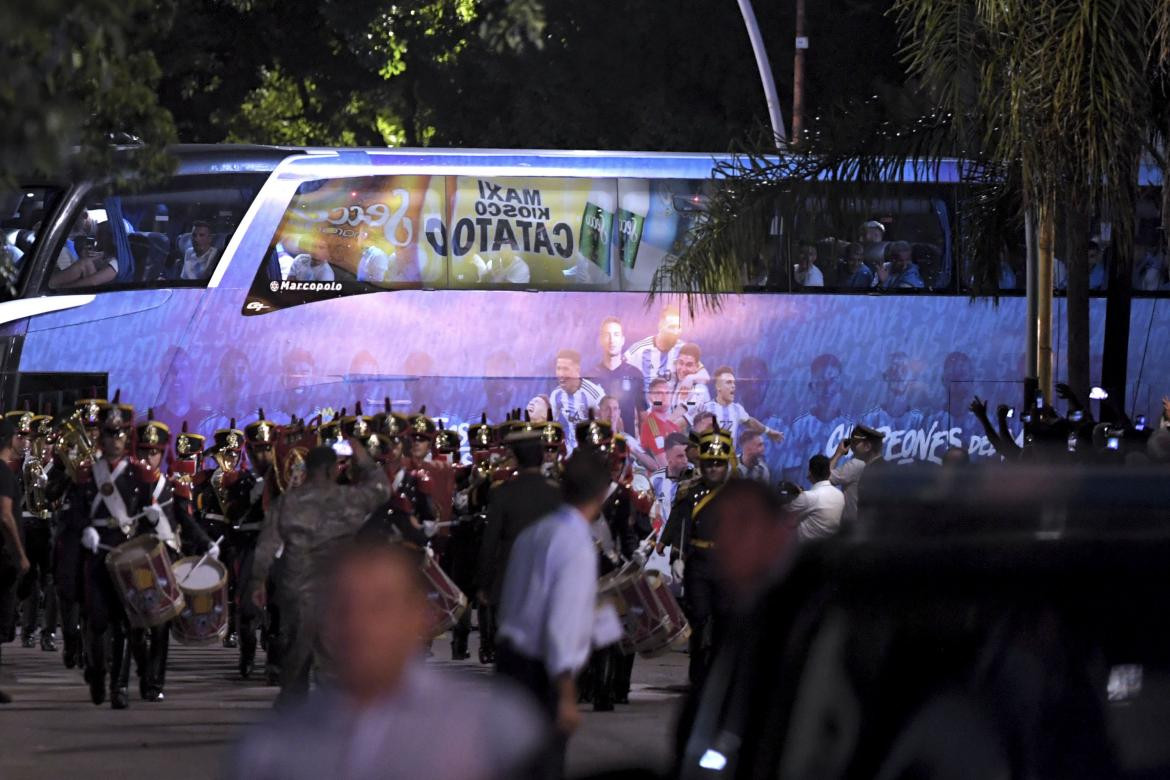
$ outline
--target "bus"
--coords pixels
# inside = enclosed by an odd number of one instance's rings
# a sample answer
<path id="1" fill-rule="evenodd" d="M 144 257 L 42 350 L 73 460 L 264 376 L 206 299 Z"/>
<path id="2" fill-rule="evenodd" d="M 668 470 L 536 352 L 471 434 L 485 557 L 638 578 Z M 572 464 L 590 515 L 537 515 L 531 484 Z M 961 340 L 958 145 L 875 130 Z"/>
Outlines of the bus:
<path id="1" fill-rule="evenodd" d="M 0 196 L 0 221 L 8 289 L 0 306 L 0 394 L 5 408 L 64 408 L 76 398 L 116 391 L 140 411 L 205 434 L 263 413 L 273 421 L 382 408 L 385 398 L 404 413 L 422 407 L 454 429 L 528 406 L 572 426 L 602 394 L 618 398 L 622 427 L 654 449 L 638 428 L 640 412 L 659 399 L 680 428 L 708 403 L 723 425 L 737 426 L 734 403 L 785 438 L 764 440 L 772 478 L 802 479 L 810 455 L 831 451 L 857 421 L 884 430 L 889 461 L 938 461 L 950 446 L 987 456 L 991 448 L 968 407 L 973 396 L 1014 404 L 1025 372 L 1025 304 L 1019 284 L 1005 282 L 999 300 L 971 299 L 956 235 L 959 178 L 953 165 L 903 177 L 834 221 L 811 205 L 803 223 L 816 240 L 797 247 L 795 223 L 778 227 L 771 270 L 716 310 L 694 313 L 669 296 L 647 303 L 653 272 L 683 246 L 725 157 L 710 154 L 408 149 L 331 149 L 193 145 L 174 148 L 177 166 L 168 179 L 127 189 L 102 181 L 32 181 Z M 1132 309 L 1128 408 L 1158 419 L 1162 394 L 1170 392 L 1170 317 L 1162 290 L 1136 293 Z M 909 252 L 923 284 L 886 290 L 844 285 L 851 251 L 876 270 L 902 248 Z M 1095 296 L 1091 303 L 1093 363 L 1100 363 L 1105 300 Z M 1060 378 L 1066 349 L 1063 298 L 1054 312 L 1056 376 Z M 794 263 L 816 263 L 823 284 L 803 287 Z M 1153 192 L 1161 184 L 1156 171 L 1143 171 L 1143 186 Z"/>

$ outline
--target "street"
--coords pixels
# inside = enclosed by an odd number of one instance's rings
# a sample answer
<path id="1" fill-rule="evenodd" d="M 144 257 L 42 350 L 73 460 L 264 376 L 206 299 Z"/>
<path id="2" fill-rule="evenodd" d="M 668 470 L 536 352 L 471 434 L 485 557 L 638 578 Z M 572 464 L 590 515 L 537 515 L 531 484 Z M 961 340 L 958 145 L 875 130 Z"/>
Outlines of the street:
<path id="1" fill-rule="evenodd" d="M 131 674 L 131 706 L 123 712 L 91 705 L 80 671 L 64 669 L 59 656 L 11 643 L 3 646 L 0 686 L 16 700 L 0 710 L 0 779 L 21 780 L 83 776 L 91 780 L 128 777 L 215 778 L 230 746 L 249 725 L 260 721 L 269 710 L 276 690 L 258 681 L 241 681 L 235 671 L 236 651 L 218 647 L 185 647 L 172 643 L 165 702 L 150 704 L 137 697 L 137 679 Z M 672 652 L 660 658 L 636 660 L 631 704 L 609 713 L 595 713 L 585 706 L 582 727 L 569 744 L 569 777 L 618 766 L 667 767 L 674 718 L 680 701 L 679 685 L 686 677 L 686 655 Z M 489 669 L 473 661 L 449 662 L 449 642 L 442 638 L 434 644 L 435 664 L 462 674 L 486 676 Z M 439 739 L 433 749 L 443 749 Z"/>

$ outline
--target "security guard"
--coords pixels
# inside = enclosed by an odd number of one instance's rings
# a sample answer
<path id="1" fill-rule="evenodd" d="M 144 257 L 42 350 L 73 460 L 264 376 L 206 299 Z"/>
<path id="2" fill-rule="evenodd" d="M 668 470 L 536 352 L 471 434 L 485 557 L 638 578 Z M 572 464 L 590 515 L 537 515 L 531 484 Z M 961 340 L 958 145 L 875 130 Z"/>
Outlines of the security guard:
<path id="1" fill-rule="evenodd" d="M 731 436 L 717 427 L 701 436 L 698 444 L 699 482 L 676 500 L 657 544 L 658 553 L 662 555 L 665 545 L 681 551 L 684 595 L 688 619 L 691 625 L 689 675 L 692 684 L 698 686 L 704 678 L 718 641 L 722 608 L 715 555 L 715 514 L 708 508 L 734 469 L 734 450 Z"/>

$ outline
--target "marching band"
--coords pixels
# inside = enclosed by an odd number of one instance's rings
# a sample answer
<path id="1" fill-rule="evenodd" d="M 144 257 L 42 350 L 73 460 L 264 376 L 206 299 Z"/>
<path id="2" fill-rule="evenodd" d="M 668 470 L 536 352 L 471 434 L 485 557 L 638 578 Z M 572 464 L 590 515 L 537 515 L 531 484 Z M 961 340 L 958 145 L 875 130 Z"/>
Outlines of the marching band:
<path id="1" fill-rule="evenodd" d="M 390 498 L 364 517 L 360 532 L 386 535 L 416 552 L 432 590 L 431 640 L 450 632 L 452 660 L 468 659 L 473 610 L 480 634 L 479 662 L 492 664 L 496 601 L 511 538 L 559 503 L 558 475 L 570 441 L 595 451 L 609 463 L 612 479 L 601 517 L 591 527 L 599 559 L 599 609 L 617 613 L 620 633 L 596 632 L 594 653 L 579 687 L 582 699 L 603 711 L 628 701 L 635 653 L 650 656 L 691 641 L 692 664 L 701 663 L 708 610 L 702 597 L 707 585 L 702 511 L 727 475 L 733 457 L 727 435 L 716 428 L 703 434 L 690 453 L 697 468 L 646 473 L 622 434 L 591 415 L 568 432 L 557 422 L 533 422 L 518 408 L 495 426 L 484 416 L 467 430 L 467 441 L 422 410 L 410 416 L 392 410 L 388 399 L 378 414 L 342 411 L 332 419 L 269 421 L 260 409 L 257 420 L 239 430 L 233 421 L 209 439 L 183 428 L 174 433 L 148 410 L 143 420 L 115 394 L 112 399 L 83 398 L 61 417 L 16 410 L 5 415 L 16 431 L 13 470 L 22 481 L 21 534 L 32 567 L 20 582 L 22 643 L 40 649 L 54 653 L 59 625 L 65 667 L 81 667 L 94 704 L 126 709 L 132 663 L 143 701 L 163 700 L 169 643 L 217 644 L 238 649 L 238 672 L 245 680 L 254 674 L 258 645 L 265 650 L 264 676 L 270 685 L 282 681 L 282 664 L 297 644 L 298 621 L 280 592 L 291 581 L 282 571 L 282 546 L 270 528 L 275 502 L 305 483 L 307 460 L 314 448 L 331 447 L 336 454 L 335 484 L 370 483 L 361 472 L 371 463 Z M 669 565 L 671 544 L 694 564 L 684 579 L 701 607 L 689 624 L 677 601 L 680 565 Z"/>

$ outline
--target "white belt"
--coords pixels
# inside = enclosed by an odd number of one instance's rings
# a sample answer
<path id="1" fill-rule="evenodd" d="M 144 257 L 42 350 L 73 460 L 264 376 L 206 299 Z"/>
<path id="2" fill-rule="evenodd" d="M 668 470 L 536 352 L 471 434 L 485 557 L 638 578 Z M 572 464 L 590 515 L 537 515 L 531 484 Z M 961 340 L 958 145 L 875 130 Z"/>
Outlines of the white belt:
<path id="1" fill-rule="evenodd" d="M 201 519 L 222 522 L 226 522 L 227 520 L 225 516 L 221 514 L 213 513 L 204 513 Z"/>

